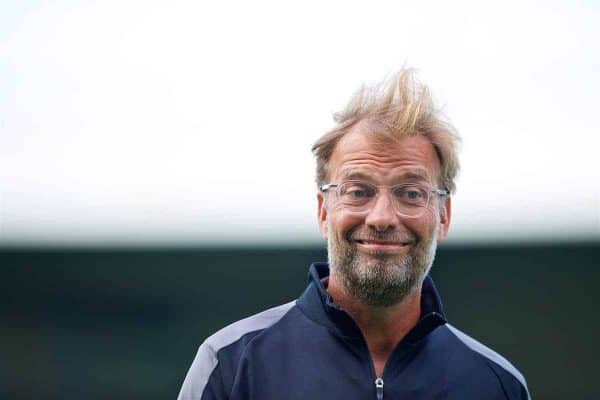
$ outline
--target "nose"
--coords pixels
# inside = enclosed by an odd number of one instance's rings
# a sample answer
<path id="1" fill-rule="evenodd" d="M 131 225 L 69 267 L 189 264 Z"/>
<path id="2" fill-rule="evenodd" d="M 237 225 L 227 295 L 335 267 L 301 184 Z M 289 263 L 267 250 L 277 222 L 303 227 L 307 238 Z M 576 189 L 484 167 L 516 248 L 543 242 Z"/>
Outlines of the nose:
<path id="1" fill-rule="evenodd" d="M 399 218 L 394 207 L 394 205 L 389 197 L 389 194 L 381 191 L 375 199 L 375 203 L 367 215 L 365 220 L 365 224 L 380 232 L 386 231 L 388 229 L 397 227 Z"/>

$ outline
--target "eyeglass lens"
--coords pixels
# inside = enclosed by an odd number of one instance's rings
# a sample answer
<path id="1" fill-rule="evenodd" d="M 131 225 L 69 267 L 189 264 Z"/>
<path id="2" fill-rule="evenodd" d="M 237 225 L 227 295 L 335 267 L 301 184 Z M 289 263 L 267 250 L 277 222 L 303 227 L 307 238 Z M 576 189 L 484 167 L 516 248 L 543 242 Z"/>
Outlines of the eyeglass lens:
<path id="1" fill-rule="evenodd" d="M 426 188 L 422 186 L 413 184 L 404 184 L 389 188 L 389 197 L 394 205 L 396 212 L 404 216 L 414 217 L 418 216 L 422 213 L 429 203 L 430 191 Z M 337 193 L 339 202 L 351 212 L 358 213 L 363 213 L 369 211 L 375 205 L 379 190 L 380 189 L 376 186 L 366 182 L 356 181 L 348 181 L 339 185 Z"/>

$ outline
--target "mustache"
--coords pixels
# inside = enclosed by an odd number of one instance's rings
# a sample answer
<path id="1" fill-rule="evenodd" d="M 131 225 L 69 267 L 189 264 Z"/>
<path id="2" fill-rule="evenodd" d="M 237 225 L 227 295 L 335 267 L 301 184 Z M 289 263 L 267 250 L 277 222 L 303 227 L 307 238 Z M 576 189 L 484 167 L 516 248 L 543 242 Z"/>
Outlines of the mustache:
<path id="1" fill-rule="evenodd" d="M 394 232 L 382 232 L 371 230 L 363 232 L 359 230 L 355 231 L 349 232 L 347 239 L 353 241 L 373 241 L 396 242 L 400 242 L 404 243 L 411 242 L 416 242 L 416 237 L 412 234 L 408 233 Z"/>

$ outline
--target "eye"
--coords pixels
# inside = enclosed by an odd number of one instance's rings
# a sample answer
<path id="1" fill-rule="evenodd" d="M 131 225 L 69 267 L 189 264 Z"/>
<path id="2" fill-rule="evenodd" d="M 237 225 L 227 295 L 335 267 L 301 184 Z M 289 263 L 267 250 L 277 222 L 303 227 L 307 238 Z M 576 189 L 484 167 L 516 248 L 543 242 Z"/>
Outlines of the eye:
<path id="1" fill-rule="evenodd" d="M 346 191 L 346 195 L 357 199 L 364 198 L 368 196 L 367 190 L 364 189 L 364 188 L 354 187 Z"/>
<path id="2" fill-rule="evenodd" d="M 370 185 L 365 183 L 359 182 L 346 182 L 340 186 L 340 194 L 343 200 L 348 201 L 357 202 L 364 201 L 368 200 L 372 198 L 376 195 L 376 189 Z"/>
<path id="3" fill-rule="evenodd" d="M 410 186 L 399 186 L 394 189 L 394 194 L 397 199 L 402 202 L 406 204 L 417 205 L 421 206 L 426 204 L 428 199 L 427 191 L 423 188 L 418 186 Z"/>

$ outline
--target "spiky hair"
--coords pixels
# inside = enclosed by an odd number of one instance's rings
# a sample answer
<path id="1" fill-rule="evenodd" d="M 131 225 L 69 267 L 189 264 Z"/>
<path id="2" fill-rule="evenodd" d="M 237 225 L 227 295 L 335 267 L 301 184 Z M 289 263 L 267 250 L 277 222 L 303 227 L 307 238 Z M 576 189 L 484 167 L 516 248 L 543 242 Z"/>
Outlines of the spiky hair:
<path id="1" fill-rule="evenodd" d="M 412 69 L 403 68 L 389 79 L 372 86 L 363 85 L 352 97 L 346 108 L 334 115 L 335 127 L 316 141 L 312 148 L 317 162 L 316 182 L 319 186 L 327 182 L 329 171 L 329 162 L 334 149 L 339 140 L 358 124 L 365 123 L 374 128 L 366 131 L 384 140 L 398 140 L 404 137 L 421 135 L 428 139 L 434 147 L 440 162 L 440 185 L 453 193 L 456 189 L 455 181 L 459 168 L 457 149 L 460 138 L 441 110 L 435 108 L 429 89 L 417 80 Z"/>

